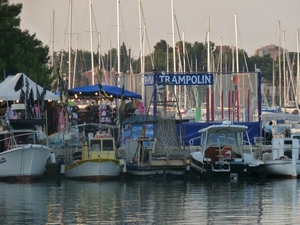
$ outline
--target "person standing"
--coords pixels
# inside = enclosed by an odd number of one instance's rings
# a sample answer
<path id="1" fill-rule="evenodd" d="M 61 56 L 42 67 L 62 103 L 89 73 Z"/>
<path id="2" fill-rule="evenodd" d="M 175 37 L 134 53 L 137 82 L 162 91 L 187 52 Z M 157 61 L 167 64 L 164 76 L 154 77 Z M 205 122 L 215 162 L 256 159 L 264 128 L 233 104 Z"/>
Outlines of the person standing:
<path id="1" fill-rule="evenodd" d="M 264 135 L 267 141 L 268 139 L 268 141 L 272 140 L 273 137 L 272 132 L 272 127 L 273 123 L 271 120 L 270 122 L 266 124 L 263 130 L 264 130 L 264 134 L 266 135 Z"/>
<path id="2" fill-rule="evenodd" d="M 264 129 L 265 133 L 272 133 L 272 128 L 273 122 L 271 121 L 265 125 Z"/>

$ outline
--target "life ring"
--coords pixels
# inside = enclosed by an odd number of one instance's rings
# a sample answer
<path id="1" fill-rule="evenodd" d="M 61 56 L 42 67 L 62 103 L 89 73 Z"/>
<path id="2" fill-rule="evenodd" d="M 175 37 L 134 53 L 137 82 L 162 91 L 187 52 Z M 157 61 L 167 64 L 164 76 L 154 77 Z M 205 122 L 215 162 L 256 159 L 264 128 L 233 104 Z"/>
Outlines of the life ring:
<path id="1" fill-rule="evenodd" d="M 234 154 L 232 154 L 233 152 L 231 147 L 229 146 L 224 146 L 221 151 L 221 154 L 222 158 L 228 158 L 226 159 L 234 158 Z"/>

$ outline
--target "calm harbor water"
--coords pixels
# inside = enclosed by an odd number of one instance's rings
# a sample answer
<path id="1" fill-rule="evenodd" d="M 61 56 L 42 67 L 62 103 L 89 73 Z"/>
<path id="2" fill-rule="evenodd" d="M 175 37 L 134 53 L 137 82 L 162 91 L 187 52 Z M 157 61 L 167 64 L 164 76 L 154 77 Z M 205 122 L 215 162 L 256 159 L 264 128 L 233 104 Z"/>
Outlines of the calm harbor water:
<path id="1" fill-rule="evenodd" d="M 180 181 L 164 182 L 142 181 L 119 181 L 98 183 L 67 180 L 49 179 L 33 183 L 0 183 L 0 224 L 134 224 L 300 224 L 300 180 L 268 180 L 256 182 L 237 181 L 233 182 Z"/>

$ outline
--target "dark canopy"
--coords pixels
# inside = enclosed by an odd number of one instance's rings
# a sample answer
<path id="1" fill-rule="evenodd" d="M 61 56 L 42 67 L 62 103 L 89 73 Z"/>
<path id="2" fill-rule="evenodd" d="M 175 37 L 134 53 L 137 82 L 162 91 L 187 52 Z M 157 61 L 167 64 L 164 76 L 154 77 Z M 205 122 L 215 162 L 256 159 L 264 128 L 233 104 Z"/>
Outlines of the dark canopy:
<path id="1" fill-rule="evenodd" d="M 69 97 L 70 96 L 75 96 L 73 95 L 77 94 L 79 98 L 79 96 L 97 96 L 99 92 L 99 87 L 97 83 L 96 85 L 88 86 L 84 86 L 78 87 L 68 90 Z M 102 85 L 101 89 L 102 87 L 101 95 L 103 95 L 103 97 L 111 97 L 120 99 L 122 96 L 122 88 L 114 86 L 110 86 Z M 138 94 L 124 89 L 124 98 L 127 99 L 142 99 L 141 95 Z"/>

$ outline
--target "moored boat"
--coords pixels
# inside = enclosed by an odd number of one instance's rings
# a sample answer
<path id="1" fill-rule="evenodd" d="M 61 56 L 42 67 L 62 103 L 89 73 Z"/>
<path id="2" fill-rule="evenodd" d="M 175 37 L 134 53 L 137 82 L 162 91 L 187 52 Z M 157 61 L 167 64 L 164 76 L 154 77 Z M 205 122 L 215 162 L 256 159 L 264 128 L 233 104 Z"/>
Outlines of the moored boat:
<path id="1" fill-rule="evenodd" d="M 6 121 L 2 120 L 2 127 L 3 129 L 0 133 L 0 150 L 1 148 L 0 157 L 0 180 L 21 181 L 28 181 L 35 180 L 39 178 L 43 175 L 48 160 L 51 154 L 51 149 L 47 146 L 42 143 L 42 136 L 45 137 L 41 130 L 37 129 L 36 130 L 30 129 L 13 129 L 13 127 L 9 125 L 9 121 L 7 119 Z"/>
<path id="2" fill-rule="evenodd" d="M 225 121 L 219 125 L 212 125 L 199 131 L 201 142 L 198 146 L 195 144 L 198 138 L 190 139 L 190 147 L 192 150 L 195 146 L 199 149 L 192 153 L 190 158 L 191 162 L 190 169 L 203 179 L 262 179 L 267 177 L 267 171 L 264 162 L 254 157 L 250 141 L 247 133 L 248 127 L 243 125 L 236 125 L 229 121 Z M 244 148 L 244 144 L 248 144 L 247 148 Z"/>
<path id="3" fill-rule="evenodd" d="M 66 162 L 64 169 L 65 177 L 75 179 L 96 181 L 105 180 L 117 179 L 120 175 L 124 164 L 122 159 L 118 159 L 116 152 L 116 144 L 115 139 L 109 132 L 105 133 L 101 133 L 97 132 L 94 136 L 92 132 L 89 136 L 88 141 L 83 143 L 81 150 L 72 154 L 72 158 Z M 97 125 L 103 127 L 107 125 L 99 125 Z"/>
<path id="4" fill-rule="evenodd" d="M 269 113 L 261 116 L 263 123 L 269 121 L 273 121 L 274 124 L 273 129 L 272 140 L 265 142 L 264 136 L 262 139 L 262 145 L 258 147 L 261 149 L 261 157 L 263 161 L 264 161 L 270 177 L 292 178 L 297 178 L 300 174 L 299 146 L 300 135 L 298 130 L 293 128 L 293 124 L 297 124 L 300 118 L 299 115 L 288 114 L 282 113 Z"/>
<path id="5" fill-rule="evenodd" d="M 185 148 L 180 143 L 179 136 L 176 129 L 175 119 L 171 118 L 149 117 L 147 121 L 142 120 L 148 117 L 140 115 L 135 122 L 131 122 L 124 121 L 130 131 L 130 137 L 125 141 L 126 163 L 126 178 L 144 180 L 148 179 L 153 180 L 174 180 L 183 179 L 186 172 L 187 165 L 186 162 Z"/>

